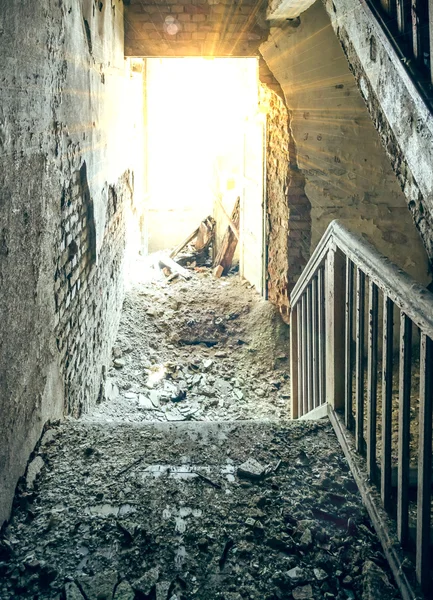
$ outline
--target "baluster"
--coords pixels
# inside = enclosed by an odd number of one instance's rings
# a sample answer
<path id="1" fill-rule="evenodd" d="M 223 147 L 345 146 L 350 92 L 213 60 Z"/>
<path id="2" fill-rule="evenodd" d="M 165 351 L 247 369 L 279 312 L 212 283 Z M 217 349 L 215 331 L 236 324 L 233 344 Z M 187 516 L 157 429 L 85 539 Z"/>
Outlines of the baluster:
<path id="1" fill-rule="evenodd" d="M 409 25 L 410 21 L 408 17 L 410 14 L 410 0 L 396 0 L 397 21 L 398 27 L 399 32 L 403 35 L 407 33 L 410 29 Z"/>
<path id="2" fill-rule="evenodd" d="M 431 81 L 433 84 L 433 26 L 433 0 L 428 0 L 428 14 L 429 36 L 429 43 L 430 63 L 430 67 Z"/>
<path id="3" fill-rule="evenodd" d="M 301 321 L 302 343 L 302 362 L 301 360 L 302 367 L 301 372 L 302 370 L 302 410 L 301 415 L 307 414 L 308 410 L 307 380 L 307 322 L 306 297 L 304 292 L 301 298 L 301 310 L 302 314 Z"/>
<path id="4" fill-rule="evenodd" d="M 318 286 L 317 275 L 312 280 L 312 370 L 313 386 L 312 390 L 313 404 L 313 408 L 316 408 L 319 404 L 319 395 L 318 391 L 319 383 L 318 356 L 318 331 L 319 327 L 318 318 Z"/>
<path id="5" fill-rule="evenodd" d="M 356 398 L 356 450 L 363 454 L 365 445 L 364 438 L 364 352 L 365 342 L 364 338 L 365 330 L 365 275 L 358 267 L 357 272 L 357 301 L 356 324 L 356 390 L 355 394 Z"/>
<path id="6" fill-rule="evenodd" d="M 432 464 L 432 415 L 433 393 L 433 343 L 431 339 L 422 333 L 421 338 L 420 361 L 420 395 L 419 430 L 418 477 L 417 520 L 416 556 L 416 572 L 418 581 L 424 590 L 430 586 L 430 578 L 429 574 L 430 568 L 430 540 L 431 488 L 432 478 L 431 474 Z"/>
<path id="7" fill-rule="evenodd" d="M 302 358 L 303 354 L 302 339 L 302 307 L 299 301 L 296 308 L 297 314 L 297 328 L 298 350 L 298 375 L 297 379 L 298 395 L 298 410 L 297 414 L 298 418 L 302 415 L 303 400 L 302 371 Z"/>
<path id="8" fill-rule="evenodd" d="M 416 60 L 422 59 L 422 47 L 420 31 L 420 15 L 421 5 L 424 0 L 411 0 L 411 15 L 412 37 L 413 54 Z"/>
<path id="9" fill-rule="evenodd" d="M 312 291 L 311 284 L 308 284 L 306 292 L 306 301 L 307 323 L 307 397 L 308 413 L 313 409 L 313 387 L 312 383 L 313 379 L 313 373 L 312 336 Z"/>
<path id="10" fill-rule="evenodd" d="M 353 290 L 354 268 L 353 262 L 347 256 L 346 261 L 346 303 L 345 326 L 345 423 L 347 428 L 351 431 L 353 424 L 353 414 L 352 401 L 353 393 L 352 389 L 353 379 L 353 353 L 352 349 L 353 331 Z"/>
<path id="11" fill-rule="evenodd" d="M 319 382 L 319 405 L 324 404 L 326 400 L 325 379 L 325 295 L 324 272 L 323 266 L 318 272 L 318 292 L 319 296 L 318 301 L 318 314 L 319 328 L 318 332 L 319 362 L 318 368 Z"/>
<path id="12" fill-rule="evenodd" d="M 368 358 L 367 381 L 367 396 L 368 402 L 367 409 L 367 470 L 370 480 L 374 482 L 376 477 L 376 450 L 377 428 L 377 393 L 378 341 L 378 288 L 371 280 L 369 283 L 369 319 L 368 342 Z"/>
<path id="13" fill-rule="evenodd" d="M 412 323 L 409 317 L 401 312 L 400 347 L 399 388 L 399 417 L 398 440 L 398 477 L 397 500 L 397 531 L 399 540 L 402 546 L 407 545 L 409 528 L 408 511 L 409 470 L 410 416 L 411 367 L 412 351 Z"/>
<path id="14" fill-rule="evenodd" d="M 291 396 L 291 418 L 296 419 L 300 416 L 299 411 L 299 395 L 300 389 L 298 384 L 300 373 L 300 343 L 299 330 L 300 312 L 297 304 L 291 307 L 290 320 L 290 360 L 291 370 L 290 374 Z"/>
<path id="15" fill-rule="evenodd" d="M 345 339 L 344 332 L 345 306 L 345 262 L 343 254 L 335 249 L 330 249 L 327 256 L 326 265 L 326 381 L 326 400 L 335 410 L 344 409 L 344 343 Z"/>
<path id="16" fill-rule="evenodd" d="M 384 507 L 388 511 L 390 508 L 392 477 L 391 453 L 392 435 L 392 404 L 393 382 L 393 331 L 394 327 L 393 316 L 393 311 L 394 305 L 390 298 L 384 295 L 383 312 L 383 352 L 382 365 L 383 369 L 382 384 L 382 441 L 381 464 L 381 496 Z"/>

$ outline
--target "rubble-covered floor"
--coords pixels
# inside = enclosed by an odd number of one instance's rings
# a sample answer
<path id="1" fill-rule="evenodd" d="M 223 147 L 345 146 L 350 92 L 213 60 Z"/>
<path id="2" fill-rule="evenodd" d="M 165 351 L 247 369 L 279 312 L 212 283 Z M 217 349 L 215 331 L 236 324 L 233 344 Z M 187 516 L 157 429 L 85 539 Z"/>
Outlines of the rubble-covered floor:
<path id="1" fill-rule="evenodd" d="M 387 567 L 340 448 L 328 422 L 275 424 L 270 422 L 108 424 L 69 420 L 46 432 L 27 477 L 28 483 L 17 496 L 13 517 L 0 547 L 0 599 L 7 600 L 22 598 L 68 600 L 185 600 L 190 599 L 213 600 L 339 599 L 386 600 L 400 597 L 388 581 Z M 243 465 L 250 458 L 260 464 Z M 257 480 L 251 474 L 265 471 Z M 34 483 L 34 474 L 42 470 Z"/>
<path id="2" fill-rule="evenodd" d="M 393 600 L 398 598 L 378 542 L 329 422 L 289 422 L 288 331 L 275 309 L 236 276 L 215 280 L 207 269 L 194 272 L 191 280 L 168 283 L 156 270 L 152 280 L 138 282 L 127 294 L 120 331 L 106 385 L 106 395 L 93 412 L 76 420 L 70 418 L 46 431 L 17 492 L 12 519 L 0 538 L 0 599 L 65 600 L 333 600 Z"/>
<path id="3" fill-rule="evenodd" d="M 113 364 L 107 377 L 106 398 L 88 418 L 109 421 L 152 421 L 265 419 L 289 418 L 289 394 L 288 329 L 273 306 L 261 298 L 251 286 L 236 275 L 215 279 L 208 268 L 190 272 L 193 277 L 189 280 L 178 279 L 168 282 L 159 269 L 148 269 L 145 261 L 137 266 L 138 281 L 127 293 L 117 342 L 113 352 Z"/>

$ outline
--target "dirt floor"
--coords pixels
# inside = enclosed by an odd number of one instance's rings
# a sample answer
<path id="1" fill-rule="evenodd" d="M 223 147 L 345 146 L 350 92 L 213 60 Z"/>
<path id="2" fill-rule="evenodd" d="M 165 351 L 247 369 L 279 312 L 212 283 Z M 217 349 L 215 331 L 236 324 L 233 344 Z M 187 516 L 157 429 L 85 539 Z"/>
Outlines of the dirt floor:
<path id="1" fill-rule="evenodd" d="M 106 397 L 92 413 L 78 420 L 68 419 L 47 429 L 18 488 L 12 518 L 0 537 L 0 600 L 88 600 L 396 600 L 400 598 L 345 459 L 329 422 L 290 422 L 287 408 L 289 393 L 287 329 L 274 309 L 236 276 L 215 280 L 208 271 L 194 272 L 191 280 L 168 283 L 158 272 L 150 270 L 151 279 L 137 284 L 127 294 L 122 322 L 106 385 Z"/>

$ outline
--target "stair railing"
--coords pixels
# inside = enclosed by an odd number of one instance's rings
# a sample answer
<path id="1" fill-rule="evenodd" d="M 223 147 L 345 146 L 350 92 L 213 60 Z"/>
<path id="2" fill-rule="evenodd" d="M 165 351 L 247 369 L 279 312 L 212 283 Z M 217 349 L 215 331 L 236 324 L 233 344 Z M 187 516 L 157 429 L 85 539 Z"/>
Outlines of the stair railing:
<path id="1" fill-rule="evenodd" d="M 410 474 L 417 472 L 416 528 L 416 573 L 418 581 L 424 588 L 430 583 L 430 528 L 432 469 L 433 341 L 433 295 L 380 253 L 364 238 L 351 232 L 338 221 L 332 221 L 306 266 L 291 295 L 291 364 L 292 418 L 300 418 L 325 405 L 341 416 L 345 429 L 354 434 L 356 451 L 365 458 L 368 478 L 379 487 L 383 506 L 395 518 L 399 542 L 404 549 L 410 546 L 410 516 L 413 510 L 409 495 Z M 411 397 L 415 340 L 419 338 L 419 408 L 417 422 L 413 420 L 414 401 Z M 410 470 L 410 442 L 414 426 L 418 440 L 418 468 Z M 393 456 L 398 458 L 396 490 L 393 479 Z M 381 378 L 381 383 L 380 422 L 378 418 L 378 383 Z M 393 436 L 393 418 L 396 426 L 398 413 L 398 437 Z M 393 383 L 393 370 L 398 370 L 398 385 Z M 393 388 L 398 389 L 398 400 L 393 402 Z M 399 347 L 395 343 L 399 329 Z"/>

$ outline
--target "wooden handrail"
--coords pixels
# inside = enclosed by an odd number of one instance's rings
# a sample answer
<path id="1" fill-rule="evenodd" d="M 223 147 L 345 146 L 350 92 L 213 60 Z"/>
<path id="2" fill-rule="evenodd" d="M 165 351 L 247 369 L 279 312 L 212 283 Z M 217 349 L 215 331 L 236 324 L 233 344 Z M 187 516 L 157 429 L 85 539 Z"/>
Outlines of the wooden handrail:
<path id="1" fill-rule="evenodd" d="M 323 263 L 329 248 L 338 248 L 378 286 L 426 335 L 433 338 L 433 294 L 415 280 L 403 270 L 398 267 L 381 253 L 368 241 L 363 237 L 350 231 L 338 220 L 334 220 L 330 224 L 307 264 L 291 294 L 291 305 L 296 304 L 314 274 Z"/>

